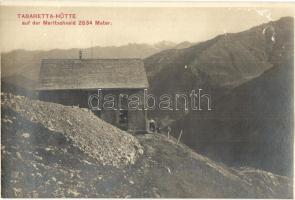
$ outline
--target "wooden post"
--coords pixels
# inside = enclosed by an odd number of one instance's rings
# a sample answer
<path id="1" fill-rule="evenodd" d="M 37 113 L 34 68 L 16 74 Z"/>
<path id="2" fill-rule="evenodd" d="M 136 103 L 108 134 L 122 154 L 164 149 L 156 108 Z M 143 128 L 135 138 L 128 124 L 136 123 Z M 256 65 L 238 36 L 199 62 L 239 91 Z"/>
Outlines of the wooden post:
<path id="1" fill-rule="evenodd" d="M 181 138 L 183 132 L 182 128 L 181 130 L 177 141 L 177 145 L 178 144 Z"/>
<path id="2" fill-rule="evenodd" d="M 170 136 L 171 129 L 169 125 L 167 128 L 167 135 L 168 138 L 169 140 Z"/>

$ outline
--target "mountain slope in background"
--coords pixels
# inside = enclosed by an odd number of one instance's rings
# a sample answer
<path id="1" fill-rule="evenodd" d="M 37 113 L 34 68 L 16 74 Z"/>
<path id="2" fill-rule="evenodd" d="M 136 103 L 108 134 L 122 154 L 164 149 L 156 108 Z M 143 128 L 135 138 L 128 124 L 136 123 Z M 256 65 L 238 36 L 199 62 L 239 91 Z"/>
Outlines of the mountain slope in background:
<path id="1" fill-rule="evenodd" d="M 192 84 L 192 78 L 184 79 L 190 74 L 197 79 L 197 83 L 201 84 L 205 82 L 210 85 L 216 87 L 231 87 L 236 86 L 261 74 L 266 70 L 272 67 L 274 63 L 280 62 L 293 56 L 292 52 L 293 46 L 293 18 L 289 17 L 285 17 L 277 21 L 274 21 L 255 27 L 243 32 L 231 34 L 230 33 L 218 36 L 211 40 L 197 44 L 188 48 L 178 50 L 176 49 L 167 50 L 154 55 L 145 59 L 145 67 L 149 77 L 152 89 L 157 88 L 157 84 L 164 83 L 165 88 L 160 87 L 163 91 L 167 88 L 174 87 L 176 83 L 172 82 L 187 82 Z M 180 78 L 179 75 L 188 74 Z M 167 77 L 171 78 L 168 80 L 164 79 Z"/>
<path id="2" fill-rule="evenodd" d="M 22 97 L 4 94 L 1 101 L 2 113 L 1 157 L 2 161 L 1 191 L 3 197 L 106 197 L 148 197 L 157 198 L 161 197 L 220 198 L 292 198 L 292 183 L 291 179 L 264 171 L 247 168 L 230 168 L 215 162 L 194 152 L 183 144 L 177 144 L 173 138 L 169 139 L 163 135 L 155 134 L 140 135 L 136 137 L 128 136 L 111 125 L 103 122 L 99 119 L 93 119 L 94 115 L 82 109 L 26 99 Z M 123 148 L 118 152 L 127 155 L 134 150 L 133 144 L 139 147 L 137 140 L 143 149 L 134 163 L 130 163 L 117 167 L 112 164 L 112 157 L 117 158 L 117 153 L 113 154 L 116 149 Z M 89 140 L 89 135 L 96 135 L 98 140 L 105 135 L 110 142 L 97 145 L 96 141 Z M 97 160 L 87 153 L 87 150 L 99 150 L 97 155 L 102 157 L 105 163 Z M 50 115 L 58 115 L 60 120 L 56 121 Z M 120 145 L 121 140 L 128 145 L 124 146 Z M 82 122 L 75 123 L 78 116 Z"/>
<path id="3" fill-rule="evenodd" d="M 285 17 L 277 21 L 272 21 L 239 33 L 227 34 L 221 35 L 208 41 L 202 42 L 188 48 L 166 50 L 146 58 L 144 61 L 150 84 L 151 92 L 159 97 L 162 93 L 171 93 L 173 97 L 175 93 L 185 93 L 192 90 L 201 88 L 212 96 L 215 100 L 224 95 L 226 91 L 259 76 L 265 71 L 271 68 L 275 65 L 293 57 L 293 18 L 289 17 Z M 174 115 L 175 113 L 152 112 L 150 115 L 153 117 L 161 114 L 167 117 L 167 115 Z M 175 118 L 180 116 L 171 116 Z"/>
<path id="4" fill-rule="evenodd" d="M 41 64 L 41 60 L 50 58 L 55 59 L 69 59 L 78 58 L 79 54 L 79 49 L 56 49 L 48 51 L 35 51 L 17 50 L 10 52 L 1 54 L 2 77 L 12 76 L 13 75 L 20 74 L 32 80 L 38 80 L 39 70 Z M 120 46 L 116 46 L 100 47 L 98 46 L 91 48 L 82 49 L 83 54 L 83 58 L 144 58 L 161 51 L 166 49 L 177 48 L 185 48 L 193 44 L 189 42 L 183 42 L 179 44 L 174 43 L 166 41 L 162 41 L 153 45 L 131 43 L 126 45 Z"/>
<path id="5" fill-rule="evenodd" d="M 182 128 L 183 130 L 183 142 L 198 151 L 212 158 L 234 166 L 245 165 L 267 170 L 292 177 L 293 165 L 293 115 L 293 62 L 290 61 L 285 64 L 280 64 L 268 70 L 259 77 L 252 80 L 232 90 L 229 94 L 218 101 L 211 112 L 204 113 L 192 112 L 180 120 L 173 123 L 173 129 L 177 135 Z"/>

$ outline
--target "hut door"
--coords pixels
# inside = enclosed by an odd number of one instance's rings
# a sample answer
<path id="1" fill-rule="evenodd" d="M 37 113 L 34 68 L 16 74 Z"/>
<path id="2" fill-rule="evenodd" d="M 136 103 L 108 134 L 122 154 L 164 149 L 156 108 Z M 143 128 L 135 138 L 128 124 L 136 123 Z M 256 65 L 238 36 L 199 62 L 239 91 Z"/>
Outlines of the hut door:
<path id="1" fill-rule="evenodd" d="M 119 103 L 120 103 L 120 106 L 118 116 L 119 127 L 123 130 L 128 130 L 128 99 L 127 101 L 128 97 L 129 96 L 125 97 L 127 96 L 122 96 L 122 97 Z"/>
<path id="2" fill-rule="evenodd" d="M 128 129 L 128 110 L 119 110 L 119 124 L 121 129 L 126 130 Z"/>

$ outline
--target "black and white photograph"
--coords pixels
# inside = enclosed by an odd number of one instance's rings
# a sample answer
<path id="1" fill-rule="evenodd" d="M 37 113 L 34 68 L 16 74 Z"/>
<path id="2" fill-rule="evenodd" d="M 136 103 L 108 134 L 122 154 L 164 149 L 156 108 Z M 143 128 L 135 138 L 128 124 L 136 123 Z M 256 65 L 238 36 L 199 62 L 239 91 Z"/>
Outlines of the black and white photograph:
<path id="1" fill-rule="evenodd" d="M 213 3 L 209 4 L 189 2 L 93 4 L 72 1 L 70 5 L 56 2 L 45 4 L 15 4 L 4 2 L 0 7 L 1 87 L 1 198 L 170 198 L 293 199 L 294 89 L 294 5 L 290 3 Z"/>

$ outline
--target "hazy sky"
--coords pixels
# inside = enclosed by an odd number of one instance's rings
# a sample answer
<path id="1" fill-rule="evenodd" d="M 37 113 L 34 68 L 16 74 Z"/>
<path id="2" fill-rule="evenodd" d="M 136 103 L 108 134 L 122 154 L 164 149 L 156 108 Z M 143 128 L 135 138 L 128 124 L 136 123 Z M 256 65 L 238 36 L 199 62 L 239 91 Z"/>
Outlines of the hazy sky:
<path id="1" fill-rule="evenodd" d="M 122 45 L 130 43 L 156 43 L 163 40 L 175 42 L 187 41 L 196 42 L 207 40 L 217 35 L 227 32 L 237 32 L 242 31 L 254 26 L 285 16 L 293 16 L 293 9 L 283 8 L 215 8 L 185 7 L 180 8 L 154 7 L 128 7 L 71 7 L 1 7 L 0 18 L 1 47 L 3 51 L 9 51 L 14 49 L 45 50 L 57 48 L 61 49 L 72 48 L 83 48 L 97 45 L 101 46 Z M 21 21 L 27 21 L 27 19 L 19 19 L 17 14 L 34 14 L 41 13 L 58 14 L 59 12 L 76 14 L 76 20 L 104 20 L 111 21 L 113 25 L 107 26 L 43 26 L 21 25 Z M 42 23 L 43 19 L 36 19 Z"/>

